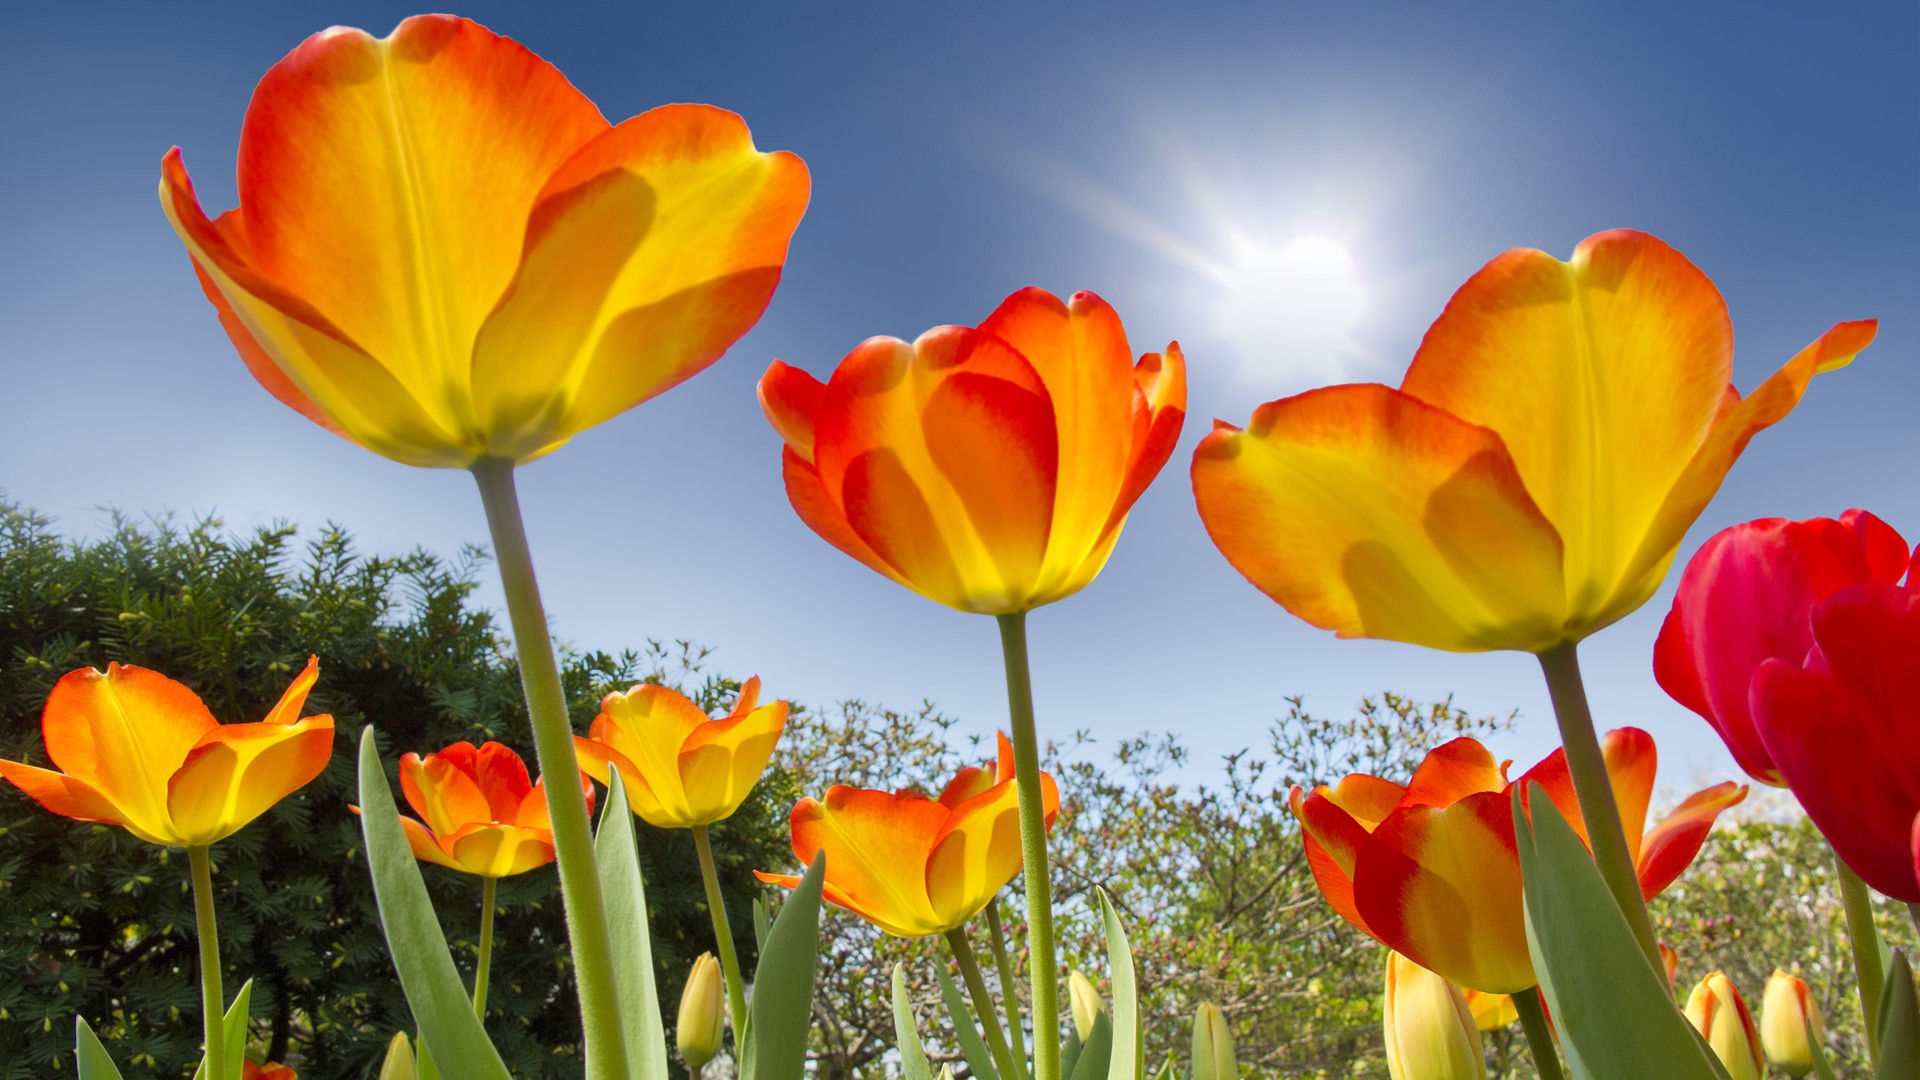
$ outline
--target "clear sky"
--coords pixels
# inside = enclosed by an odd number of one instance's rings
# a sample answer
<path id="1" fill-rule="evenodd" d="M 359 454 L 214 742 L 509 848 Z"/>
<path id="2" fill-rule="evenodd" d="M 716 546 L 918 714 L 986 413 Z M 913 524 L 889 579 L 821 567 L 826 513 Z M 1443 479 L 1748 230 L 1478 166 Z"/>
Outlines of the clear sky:
<path id="1" fill-rule="evenodd" d="M 1333 712 L 1383 688 L 1523 717 L 1502 751 L 1528 764 L 1557 741 L 1535 663 L 1523 654 L 1461 656 L 1378 642 L 1343 642 L 1296 621 L 1245 584 L 1205 540 L 1185 477 L 1191 447 L 1216 416 L 1242 423 L 1257 403 L 1327 381 L 1397 381 L 1427 324 L 1471 271 L 1506 247 L 1538 246 L 1563 257 L 1590 232 L 1632 226 L 1664 236 L 1714 276 L 1733 311 L 1743 391 L 1838 319 L 1879 316 L 1881 339 L 1853 368 L 1819 378 L 1798 413 L 1757 439 L 1681 553 L 1724 525 L 1760 515 L 1812 516 L 1864 505 L 1920 539 L 1914 406 L 1920 387 L 1920 19 L 1913 5 L 1433 4 L 837 4 L 475 4 L 461 10 L 552 60 L 615 121 L 667 101 L 711 101 L 744 114 L 761 146 L 801 153 L 815 185 L 781 288 L 763 322 L 711 370 L 521 471 L 533 542 L 558 634 L 583 646 L 616 649 L 652 635 L 714 645 L 719 670 L 763 675 L 768 693 L 816 702 L 851 696 L 907 705 L 929 697 L 984 732 L 1006 712 L 993 622 L 926 602 L 833 551 L 795 519 L 780 488 L 779 441 L 758 412 L 752 385 L 775 356 L 823 375 L 862 338 L 977 321 L 1020 285 L 1101 292 L 1124 317 L 1137 353 L 1180 339 L 1192 371 L 1189 427 L 1170 466 L 1138 505 L 1112 562 L 1092 588 L 1031 618 L 1042 733 L 1179 730 L 1195 752 L 1194 779 L 1215 775 L 1214 755 L 1258 741 L 1288 693 Z M 307 34 L 341 22 L 383 34 L 412 10 L 378 2 L 11 6 L 0 57 L 0 489 L 82 533 L 101 529 L 104 507 L 220 513 L 230 524 L 342 521 L 373 551 L 423 545 L 448 554 L 486 534 L 472 483 L 462 473 L 409 469 L 362 451 L 279 406 L 249 378 L 219 327 L 154 196 L 162 153 L 179 143 L 210 212 L 232 206 L 235 144 L 252 83 Z M 1733 771 L 1710 730 L 1659 692 L 1648 659 L 1671 589 L 1584 648 L 1600 723 L 1644 725 L 1661 740 L 1670 783 Z"/>

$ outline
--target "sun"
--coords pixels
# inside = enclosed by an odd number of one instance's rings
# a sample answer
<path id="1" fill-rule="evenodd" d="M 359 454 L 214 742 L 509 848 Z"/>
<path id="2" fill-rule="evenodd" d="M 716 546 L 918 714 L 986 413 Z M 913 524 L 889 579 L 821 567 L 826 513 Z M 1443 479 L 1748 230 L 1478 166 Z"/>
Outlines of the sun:
<path id="1" fill-rule="evenodd" d="M 1240 236 L 1233 237 L 1233 263 L 1217 276 L 1223 289 L 1213 311 L 1215 333 L 1232 345 L 1243 381 L 1271 385 L 1311 385 L 1337 380 L 1359 350 L 1352 337 L 1365 312 L 1366 294 L 1355 261 L 1343 243 L 1319 235 L 1302 235 L 1277 248 Z"/>

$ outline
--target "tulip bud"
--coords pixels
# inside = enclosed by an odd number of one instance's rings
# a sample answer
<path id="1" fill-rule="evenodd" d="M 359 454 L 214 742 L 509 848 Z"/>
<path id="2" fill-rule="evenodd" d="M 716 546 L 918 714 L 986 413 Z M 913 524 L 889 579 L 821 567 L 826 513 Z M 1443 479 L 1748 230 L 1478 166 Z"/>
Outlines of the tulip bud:
<path id="1" fill-rule="evenodd" d="M 1222 1010 L 1210 1003 L 1202 1003 L 1197 1008 L 1193 1024 L 1191 1056 L 1191 1080 L 1237 1080 L 1239 1074 L 1230 1031 Z"/>
<path id="2" fill-rule="evenodd" d="M 1677 951 L 1664 943 L 1659 943 L 1658 950 L 1670 989 L 1673 987 L 1677 975 L 1678 957 Z"/>
<path id="3" fill-rule="evenodd" d="M 1748 1009 L 1738 991 L 1724 974 L 1716 971 L 1710 974 L 1696 986 L 1689 997 L 1685 1011 L 1688 1018 L 1706 1039 L 1727 1070 L 1730 1080 L 1761 1080 L 1764 1070 L 1758 1034 Z"/>
<path id="4" fill-rule="evenodd" d="M 387 1053 L 377 1080 L 417 1080 L 418 1072 L 414 1053 L 405 1032 L 398 1032 L 390 1042 Z"/>
<path id="5" fill-rule="evenodd" d="M 1097 1018 L 1104 1009 L 1103 1001 L 1093 983 L 1079 971 L 1071 971 L 1069 981 L 1070 1003 L 1076 1032 L 1081 1042 L 1086 1043 L 1092 1036 Z"/>
<path id="6" fill-rule="evenodd" d="M 678 1052 L 689 1069 L 697 1074 L 721 1049 L 724 986 L 720 966 L 710 953 L 702 953 L 695 962 L 684 989 L 679 1009 L 676 1038 Z"/>
<path id="7" fill-rule="evenodd" d="M 1807 1034 L 1810 1026 L 1814 1042 L 1824 1040 L 1824 1022 L 1818 1005 L 1804 981 L 1777 968 L 1766 985 L 1760 1029 L 1762 1045 L 1767 1059 L 1775 1068 L 1791 1077 L 1807 1076 L 1813 1070 L 1813 1051 Z"/>
<path id="8" fill-rule="evenodd" d="M 1449 981 L 1397 953 L 1390 953 L 1386 971 L 1384 1010 L 1384 1030 L 1387 1064 L 1393 1080 L 1483 1080 L 1486 1072 L 1479 1029 L 1461 990 Z"/>

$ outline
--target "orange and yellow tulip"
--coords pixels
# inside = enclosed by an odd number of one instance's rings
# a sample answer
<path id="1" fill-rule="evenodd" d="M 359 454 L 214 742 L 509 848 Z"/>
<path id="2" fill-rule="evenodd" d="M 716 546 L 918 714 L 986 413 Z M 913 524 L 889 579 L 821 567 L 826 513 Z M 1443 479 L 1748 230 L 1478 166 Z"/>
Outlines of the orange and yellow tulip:
<path id="1" fill-rule="evenodd" d="M 1806 981 L 1777 968 L 1766 984 L 1759 1027 L 1760 1042 L 1768 1062 L 1776 1069 L 1791 1077 L 1804 1077 L 1815 1070 L 1814 1047 L 1824 1042 L 1825 1028 L 1821 1010 Z"/>
<path id="2" fill-rule="evenodd" d="M 1516 780 L 1508 782 L 1507 768 L 1474 739 L 1462 737 L 1430 751 L 1406 786 L 1359 773 L 1309 793 L 1294 786 L 1289 801 L 1302 826 L 1310 868 L 1327 902 L 1348 921 L 1396 951 L 1467 989 L 1509 995 L 1537 984 L 1526 941 L 1520 871 L 1509 801 L 1513 785 L 1539 784 L 1584 840 L 1587 835 L 1562 749 Z M 1655 828 L 1645 828 L 1658 760 L 1652 737 L 1637 728 L 1621 728 L 1606 734 L 1603 751 L 1644 897 L 1662 892 L 1691 863 L 1720 812 L 1746 798 L 1746 787 L 1727 781 L 1693 794 Z"/>
<path id="3" fill-rule="evenodd" d="M 1731 1080 L 1762 1080 L 1766 1071 L 1759 1034 L 1744 999 L 1723 972 L 1714 971 L 1693 988 L 1684 1010 L 1688 1019 L 1707 1041 L 1725 1068 Z"/>
<path id="4" fill-rule="evenodd" d="M 1731 386 L 1732 332 L 1724 301 L 1710 280 L 1681 254 L 1649 234 L 1615 230 L 1589 237 L 1566 263 L 1538 250 L 1509 250 L 1467 281 L 1430 328 L 1400 388 L 1360 383 L 1318 389 L 1263 405 L 1245 430 L 1221 423 L 1196 449 L 1191 474 L 1199 510 L 1214 544 L 1248 580 L 1299 618 L 1345 637 L 1382 638 L 1459 651 L 1506 649 L 1540 652 L 1583 638 L 1641 606 L 1662 581 L 1679 543 L 1753 435 L 1791 412 L 1814 374 L 1844 366 L 1875 337 L 1874 321 L 1840 322 L 1743 399 Z"/>
<path id="5" fill-rule="evenodd" d="M 1389 1074 L 1392 1080 L 1481 1080 L 1487 1072 L 1482 1054 L 1481 1028 L 1460 988 L 1396 952 L 1388 953 L 1383 1000 L 1383 1034 Z"/>
<path id="6" fill-rule="evenodd" d="M 985 906 L 1022 867 L 1012 744 L 1002 734 L 995 766 L 963 768 L 935 799 L 909 789 L 893 793 L 834 785 L 822 800 L 804 798 L 790 815 L 793 853 L 804 866 L 824 851 L 827 855 L 822 895 L 890 934 L 908 938 L 942 933 L 962 926 Z M 1052 776 L 1042 772 L 1044 817 L 1049 828 L 1058 812 L 1058 791 Z M 794 888 L 801 877 L 755 872 L 762 881 Z"/>
<path id="7" fill-rule="evenodd" d="M 290 1067 L 275 1063 L 257 1065 L 249 1059 L 243 1059 L 241 1080 L 297 1080 L 297 1073 Z"/>
<path id="8" fill-rule="evenodd" d="M 54 685 L 44 708 L 42 726 L 47 755 L 60 772 L 0 759 L 0 774 L 52 812 L 76 819 L 121 826 L 145 841 L 175 847 L 204 847 L 232 834 L 317 776 L 331 759 L 334 719 L 329 715 L 299 716 L 318 674 L 318 661 L 313 657 L 261 723 L 220 724 L 190 688 L 153 670 L 110 662 L 105 673 L 87 667 L 66 674 Z"/>
<path id="9" fill-rule="evenodd" d="M 999 615 L 1025 611 L 1070 596 L 1090 583 L 1106 562 L 1130 509 L 1170 456 L 1185 416 L 1185 368 L 1177 342 L 1134 363 L 1123 326 L 1111 307 L 1091 292 L 1076 293 L 1067 304 L 1038 287 L 1015 292 L 978 327 L 938 326 L 911 343 L 888 337 L 869 338 L 844 359 L 826 383 L 776 360 L 758 385 L 763 410 L 785 443 L 783 470 L 790 503 L 804 522 L 830 544 L 901 585 L 962 611 Z"/>
<path id="10" fill-rule="evenodd" d="M 715 362 L 762 314 L 781 276 L 789 240 L 809 200 L 808 171 L 797 156 L 757 151 L 740 116 L 708 105 L 666 105 L 614 125 L 556 69 L 517 42 L 455 16 L 407 18 L 384 40 L 341 26 L 314 35 L 265 73 L 242 122 L 238 165 L 239 207 L 210 220 L 201 209 L 177 147 L 163 161 L 160 198 L 230 339 L 255 378 L 276 398 L 330 430 L 389 458 L 417 466 L 466 467 L 486 458 L 523 462 L 669 388 Z"/>
<path id="11" fill-rule="evenodd" d="M 728 717 L 712 720 L 698 705 L 673 689 L 648 683 L 606 696 L 586 738 L 573 738 L 583 771 L 605 785 L 610 779 L 610 766 L 618 766 L 633 812 L 651 825 L 663 828 L 698 828 L 729 818 L 746 798 L 765 769 L 783 731 L 790 707 L 784 700 L 758 705 L 760 682 L 756 676 L 744 684 Z"/>
<path id="12" fill-rule="evenodd" d="M 423 757 L 410 752 L 401 757 L 399 773 L 403 795 L 421 820 L 400 818 L 410 846 L 417 859 L 483 877 L 498 878 L 533 870 L 555 860 L 544 780 L 532 783 L 522 757 L 506 745 L 490 741 L 478 748 L 464 741 Z M 590 811 L 593 803 L 591 783 L 580 777 Z"/>

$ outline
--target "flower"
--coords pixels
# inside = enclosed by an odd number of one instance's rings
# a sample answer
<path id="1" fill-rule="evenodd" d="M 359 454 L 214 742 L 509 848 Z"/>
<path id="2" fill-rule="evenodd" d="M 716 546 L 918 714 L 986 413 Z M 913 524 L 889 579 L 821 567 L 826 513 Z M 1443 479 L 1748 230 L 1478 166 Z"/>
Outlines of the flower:
<path id="1" fill-rule="evenodd" d="M 520 874 L 548 864 L 555 859 L 544 781 L 531 783 L 523 758 L 509 747 L 490 740 L 477 749 L 464 740 L 423 758 L 411 752 L 402 756 L 399 770 L 403 796 L 422 820 L 400 818 L 415 858 L 483 877 L 496 878 Z M 590 811 L 593 802 L 591 785 L 581 778 Z"/>
<path id="2" fill-rule="evenodd" d="M 377 1080 L 418 1080 L 418 1069 L 415 1054 L 405 1032 L 397 1032 L 389 1042 L 387 1051 Z"/>
<path id="3" fill-rule="evenodd" d="M 1814 606 L 1811 613 L 1812 647 L 1804 657 L 1766 659 L 1754 673 L 1751 692 L 1753 716 L 1769 757 L 1838 856 L 1871 887 L 1902 902 L 1920 903 L 1920 885 L 1911 848 L 1913 824 L 1920 811 L 1920 744 L 1912 736 L 1920 727 L 1920 583 L 1910 579 L 1906 586 L 1876 582 L 1846 586 Z"/>
<path id="4" fill-rule="evenodd" d="M 1131 507 L 1170 456 L 1185 416 L 1185 367 L 1177 342 L 1134 363 L 1121 320 L 1101 298 L 1082 291 L 1065 304 L 1044 289 L 1026 288 L 1007 298 L 979 327 L 938 326 L 910 344 L 890 337 L 870 337 L 843 360 L 824 385 L 804 372 L 775 360 L 758 385 L 763 410 L 785 443 L 783 469 L 789 501 L 804 522 L 830 544 L 904 586 L 962 611 L 991 614 L 1020 612 L 1067 597 L 1092 582 L 1108 558 Z"/>
<path id="5" fill-rule="evenodd" d="M 1753 435 L 1788 414 L 1815 373 L 1846 365 L 1875 335 L 1874 321 L 1837 324 L 1743 400 L 1730 385 L 1732 333 L 1724 303 L 1709 279 L 1675 250 L 1647 234 L 1614 230 L 1587 238 L 1566 264 L 1538 250 L 1509 250 L 1468 280 L 1428 332 L 1399 389 L 1374 384 L 1325 387 L 1263 405 L 1245 430 L 1222 424 L 1198 444 L 1191 471 L 1198 508 L 1214 544 L 1251 583 L 1306 622 L 1346 637 L 1382 638 L 1459 651 L 1510 649 L 1540 652 L 1593 633 L 1639 607 L 1659 585 L 1685 533 Z"/>
<path id="6" fill-rule="evenodd" d="M 1821 1011 L 1805 981 L 1776 968 L 1766 984 L 1759 1030 L 1761 1043 L 1767 1060 L 1777 1069 L 1793 1077 L 1803 1077 L 1813 1071 L 1814 1065 L 1812 1045 L 1824 1040 L 1825 1032 Z M 1813 1041 L 1809 1041 L 1809 1026 Z"/>
<path id="7" fill-rule="evenodd" d="M 257 1065 L 249 1059 L 243 1059 L 242 1071 L 240 1080 L 297 1080 L 297 1073 L 288 1066 L 271 1063 L 264 1065 Z"/>
<path id="8" fill-rule="evenodd" d="M 1196 1009 L 1193 1025 L 1190 1058 L 1191 1064 L 1190 1073 L 1193 1080 L 1238 1080 L 1239 1072 L 1230 1028 L 1222 1011 L 1211 1002 L 1202 1002 Z"/>
<path id="9" fill-rule="evenodd" d="M 676 1031 L 676 1045 L 683 1061 L 695 1074 L 718 1054 L 722 1043 L 722 1020 L 724 1009 L 724 991 L 721 968 L 711 953 L 703 952 L 695 961 L 684 988 L 679 1007 Z"/>
<path id="10" fill-rule="evenodd" d="M 1001 734 L 996 765 L 961 769 L 935 800 L 912 790 L 893 792 L 832 786 L 822 801 L 804 797 L 794 808 L 790 817 L 793 853 L 803 865 L 827 852 L 823 896 L 887 932 L 903 938 L 937 934 L 963 926 L 1022 868 L 1012 744 Z M 1049 773 L 1040 773 L 1046 824 L 1050 827 L 1059 809 L 1058 788 Z M 794 887 L 801 877 L 755 872 L 763 882 Z"/>
<path id="11" fill-rule="evenodd" d="M 318 674 L 318 658 L 312 656 L 262 722 L 222 725 L 188 687 L 153 670 L 110 662 L 105 673 L 87 667 L 67 673 L 54 685 L 43 711 L 42 728 L 47 755 L 60 772 L 0 759 L 0 774 L 55 814 L 123 827 L 143 840 L 168 846 L 201 848 L 230 835 L 320 774 L 332 755 L 333 717 L 299 715 Z"/>
<path id="12" fill-rule="evenodd" d="M 1083 973 L 1076 969 L 1071 972 L 1069 978 L 1069 994 L 1072 1017 L 1077 1037 L 1084 1043 L 1091 1039 L 1099 1016 L 1104 1010 L 1104 1004 L 1098 991 L 1093 984 Z"/>
<path id="13" fill-rule="evenodd" d="M 1730 1080 L 1761 1080 L 1765 1071 L 1758 1034 L 1748 1009 L 1738 991 L 1722 972 L 1715 971 L 1702 980 L 1691 992 L 1685 1008 L 1686 1017 L 1704 1037 L 1727 1070 Z"/>
<path id="14" fill-rule="evenodd" d="M 730 715 L 716 721 L 683 695 L 667 687 L 647 684 L 607 695 L 587 737 L 574 739 L 582 770 L 604 784 L 610 781 L 610 766 L 618 766 L 634 813 L 653 826 L 664 828 L 700 828 L 729 817 L 746 798 L 764 770 L 783 731 L 790 707 L 784 700 L 758 706 L 759 680 L 756 676 L 742 686 Z"/>
<path id="15" fill-rule="evenodd" d="M 1393 1080 L 1484 1080 L 1485 1070 L 1479 1028 L 1459 987 L 1396 952 L 1390 952 L 1386 968 L 1383 1023 L 1388 1070 Z"/>
<path id="16" fill-rule="evenodd" d="M 1476 740 L 1462 736 L 1428 752 L 1406 786 L 1360 773 L 1308 793 L 1295 785 L 1289 801 L 1302 826 L 1310 868 L 1327 902 L 1352 924 L 1418 964 L 1468 989 L 1508 995 L 1537 983 L 1527 947 L 1519 864 L 1510 808 L 1510 791 L 1538 783 L 1584 840 L 1585 830 L 1563 751 L 1558 750 L 1514 782 L 1507 781 L 1507 763 L 1499 762 Z M 1728 781 L 1694 793 L 1653 829 L 1645 828 L 1657 764 L 1657 749 L 1648 733 L 1630 726 L 1606 733 L 1602 748 L 1644 895 L 1650 898 L 1669 886 L 1694 858 L 1720 812 L 1744 799 L 1747 789 Z"/>
<path id="17" fill-rule="evenodd" d="M 1910 552 L 1900 535 L 1874 515 L 1854 508 L 1837 519 L 1762 519 L 1733 526 L 1709 537 L 1688 563 L 1655 647 L 1654 675 L 1668 694 L 1712 724 L 1742 768 L 1756 780 L 1780 787 L 1787 783 L 1765 748 L 1749 703 L 1753 673 L 1766 660 L 1776 658 L 1798 663 L 1814 645 L 1811 612 L 1817 604 L 1848 585 L 1869 582 L 1897 583 L 1909 572 Z"/>
<path id="18" fill-rule="evenodd" d="M 201 209 L 177 147 L 162 161 L 161 202 L 228 334 L 252 374 L 273 396 L 326 428 L 384 456 L 412 465 L 466 467 L 482 459 L 530 460 L 703 370 L 759 319 L 773 293 L 810 187 L 805 165 L 791 154 L 758 152 L 738 115 L 705 105 L 666 105 L 612 126 L 561 73 L 523 46 L 466 19 L 428 14 L 404 20 L 385 40 L 342 26 L 313 35 L 264 75 L 248 107 L 240 136 L 237 208 L 210 221 Z"/>
<path id="19" fill-rule="evenodd" d="M 1459 987 L 1470 1013 L 1478 1030 L 1482 1032 L 1498 1031 L 1511 1026 L 1518 1018 L 1518 1011 L 1510 994 L 1491 994 L 1467 988 Z"/>

